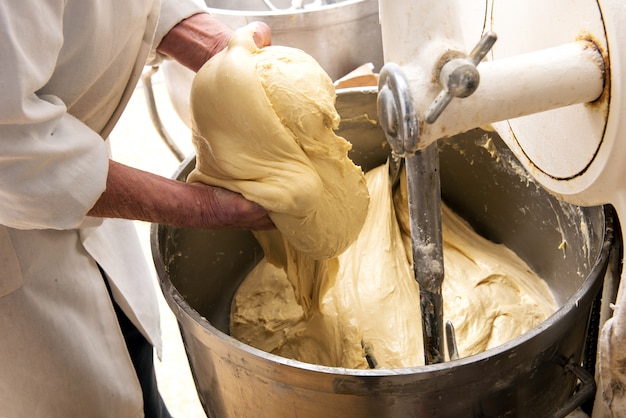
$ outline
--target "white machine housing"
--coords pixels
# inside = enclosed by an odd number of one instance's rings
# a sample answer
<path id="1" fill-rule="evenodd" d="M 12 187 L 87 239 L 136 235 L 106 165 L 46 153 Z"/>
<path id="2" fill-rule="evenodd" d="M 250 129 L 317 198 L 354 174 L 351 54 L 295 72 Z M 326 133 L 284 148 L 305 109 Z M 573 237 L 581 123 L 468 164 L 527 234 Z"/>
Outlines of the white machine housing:
<path id="1" fill-rule="evenodd" d="M 616 208 L 624 236 L 626 220 L 626 107 L 623 103 L 626 91 L 623 72 L 626 55 L 626 3 L 619 0 L 443 0 L 435 2 L 423 0 L 379 0 L 385 62 L 399 65 L 408 83 L 419 126 L 419 148 L 423 149 L 435 141 L 478 127 L 495 130 L 516 155 L 525 168 L 548 190 L 563 200 L 582 206 L 611 204 Z M 621 280 L 613 317 L 604 326 L 600 342 L 599 364 L 596 379 L 598 386 L 594 416 L 609 414 L 626 414 L 626 401 L 611 389 L 616 381 L 626 384 L 626 376 L 617 371 L 616 365 L 626 359 L 626 317 L 622 307 L 626 305 L 626 280 Z M 466 57 L 486 31 L 494 31 L 498 38 L 492 49 L 477 67 L 480 77 L 478 88 L 468 98 L 454 98 L 435 122 L 426 124 L 424 115 L 441 90 L 440 75 L 442 67 L 453 58 Z"/>

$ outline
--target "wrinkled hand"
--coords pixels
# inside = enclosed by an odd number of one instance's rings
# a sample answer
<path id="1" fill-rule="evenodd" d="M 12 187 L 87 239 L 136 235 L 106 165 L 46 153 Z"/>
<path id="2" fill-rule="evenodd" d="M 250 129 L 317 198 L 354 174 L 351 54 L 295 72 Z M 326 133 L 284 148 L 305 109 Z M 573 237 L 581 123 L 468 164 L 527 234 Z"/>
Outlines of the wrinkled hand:
<path id="1" fill-rule="evenodd" d="M 259 205 L 246 199 L 240 194 L 222 188 L 205 185 L 201 183 L 193 183 L 192 186 L 196 188 L 198 192 L 198 200 L 199 204 L 203 209 L 201 213 L 203 217 L 202 222 L 205 228 L 216 229 L 239 229 L 262 230 L 273 229 L 275 227 L 266 210 Z"/>
<path id="2" fill-rule="evenodd" d="M 167 55 L 196 73 L 206 61 L 226 47 L 234 31 L 229 27 L 206 13 L 199 13 L 180 22 L 165 35 L 156 49 L 161 53 Z M 248 25 L 254 28 L 254 40 L 259 48 L 271 45 L 271 31 L 268 25 L 262 22 L 253 22 Z"/>
<path id="3" fill-rule="evenodd" d="M 245 199 L 241 195 L 221 188 L 209 186 L 198 183 L 192 184 L 163 177 L 115 162 L 110 159 L 106 188 L 89 212 L 89 216 L 128 219 L 191 228 L 216 229 L 247 229 L 258 230 L 273 229 L 274 226 L 265 209 L 258 205 Z"/>

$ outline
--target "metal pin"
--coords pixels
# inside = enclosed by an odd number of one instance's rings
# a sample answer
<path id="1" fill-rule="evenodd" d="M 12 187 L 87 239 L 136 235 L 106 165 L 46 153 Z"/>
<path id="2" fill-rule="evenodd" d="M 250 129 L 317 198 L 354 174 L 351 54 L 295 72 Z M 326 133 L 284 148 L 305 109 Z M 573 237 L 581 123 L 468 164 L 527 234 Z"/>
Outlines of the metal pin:
<path id="1" fill-rule="evenodd" d="M 455 360 L 459 358 L 457 345 L 454 326 L 451 321 L 447 320 L 445 323 L 446 339 L 449 356 L 450 360 Z"/>
<path id="2" fill-rule="evenodd" d="M 365 358 L 367 362 L 370 369 L 374 369 L 376 368 L 378 364 L 372 352 L 371 346 L 363 340 L 361 340 L 361 345 L 365 353 Z"/>

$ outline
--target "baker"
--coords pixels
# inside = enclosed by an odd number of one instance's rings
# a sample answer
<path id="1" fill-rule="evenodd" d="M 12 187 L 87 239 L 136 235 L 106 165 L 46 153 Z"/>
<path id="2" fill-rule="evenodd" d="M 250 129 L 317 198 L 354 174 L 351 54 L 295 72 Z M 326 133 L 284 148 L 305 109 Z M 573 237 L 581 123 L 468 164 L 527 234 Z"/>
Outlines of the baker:
<path id="1" fill-rule="evenodd" d="M 157 417 L 169 415 L 157 391 L 153 366 L 153 347 L 160 351 L 159 316 L 150 274 L 130 220 L 141 220 L 185 227 L 263 229 L 274 228 L 264 209 L 237 194 L 215 187 L 177 182 L 110 161 L 106 140 L 129 99 L 145 64 L 154 64 L 169 56 L 195 71 L 225 46 L 233 32 L 190 1 L 129 0 L 29 0 L 0 2 L 0 230 L 0 417 Z M 254 39 L 259 47 L 270 43 L 269 27 L 256 22 Z"/>

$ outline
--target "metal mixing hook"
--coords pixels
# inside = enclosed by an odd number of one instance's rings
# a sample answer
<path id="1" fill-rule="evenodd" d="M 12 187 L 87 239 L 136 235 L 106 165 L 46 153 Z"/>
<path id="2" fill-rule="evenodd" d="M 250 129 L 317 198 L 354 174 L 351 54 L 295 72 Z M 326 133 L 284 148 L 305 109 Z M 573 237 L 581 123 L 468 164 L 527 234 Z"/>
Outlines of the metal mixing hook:
<path id="1" fill-rule="evenodd" d="M 386 63 L 379 73 L 379 85 L 377 103 L 380 124 L 387 138 L 393 153 L 399 157 L 405 157 L 414 153 L 417 149 L 419 134 L 419 128 L 417 118 L 410 95 L 408 83 L 400 67 L 394 63 Z"/>
<path id="2" fill-rule="evenodd" d="M 441 289 L 444 275 L 443 260 L 443 246 L 441 220 L 441 203 L 438 148 L 436 142 L 422 150 L 417 150 L 419 136 L 418 127 L 418 120 L 410 94 L 407 80 L 399 66 L 389 62 L 382 68 L 379 79 L 378 112 L 381 126 L 391 147 L 393 154 L 405 158 L 413 261 L 414 278 L 419 284 L 425 359 L 425 364 L 432 364 L 444 361 L 443 348 L 443 302 Z"/>

